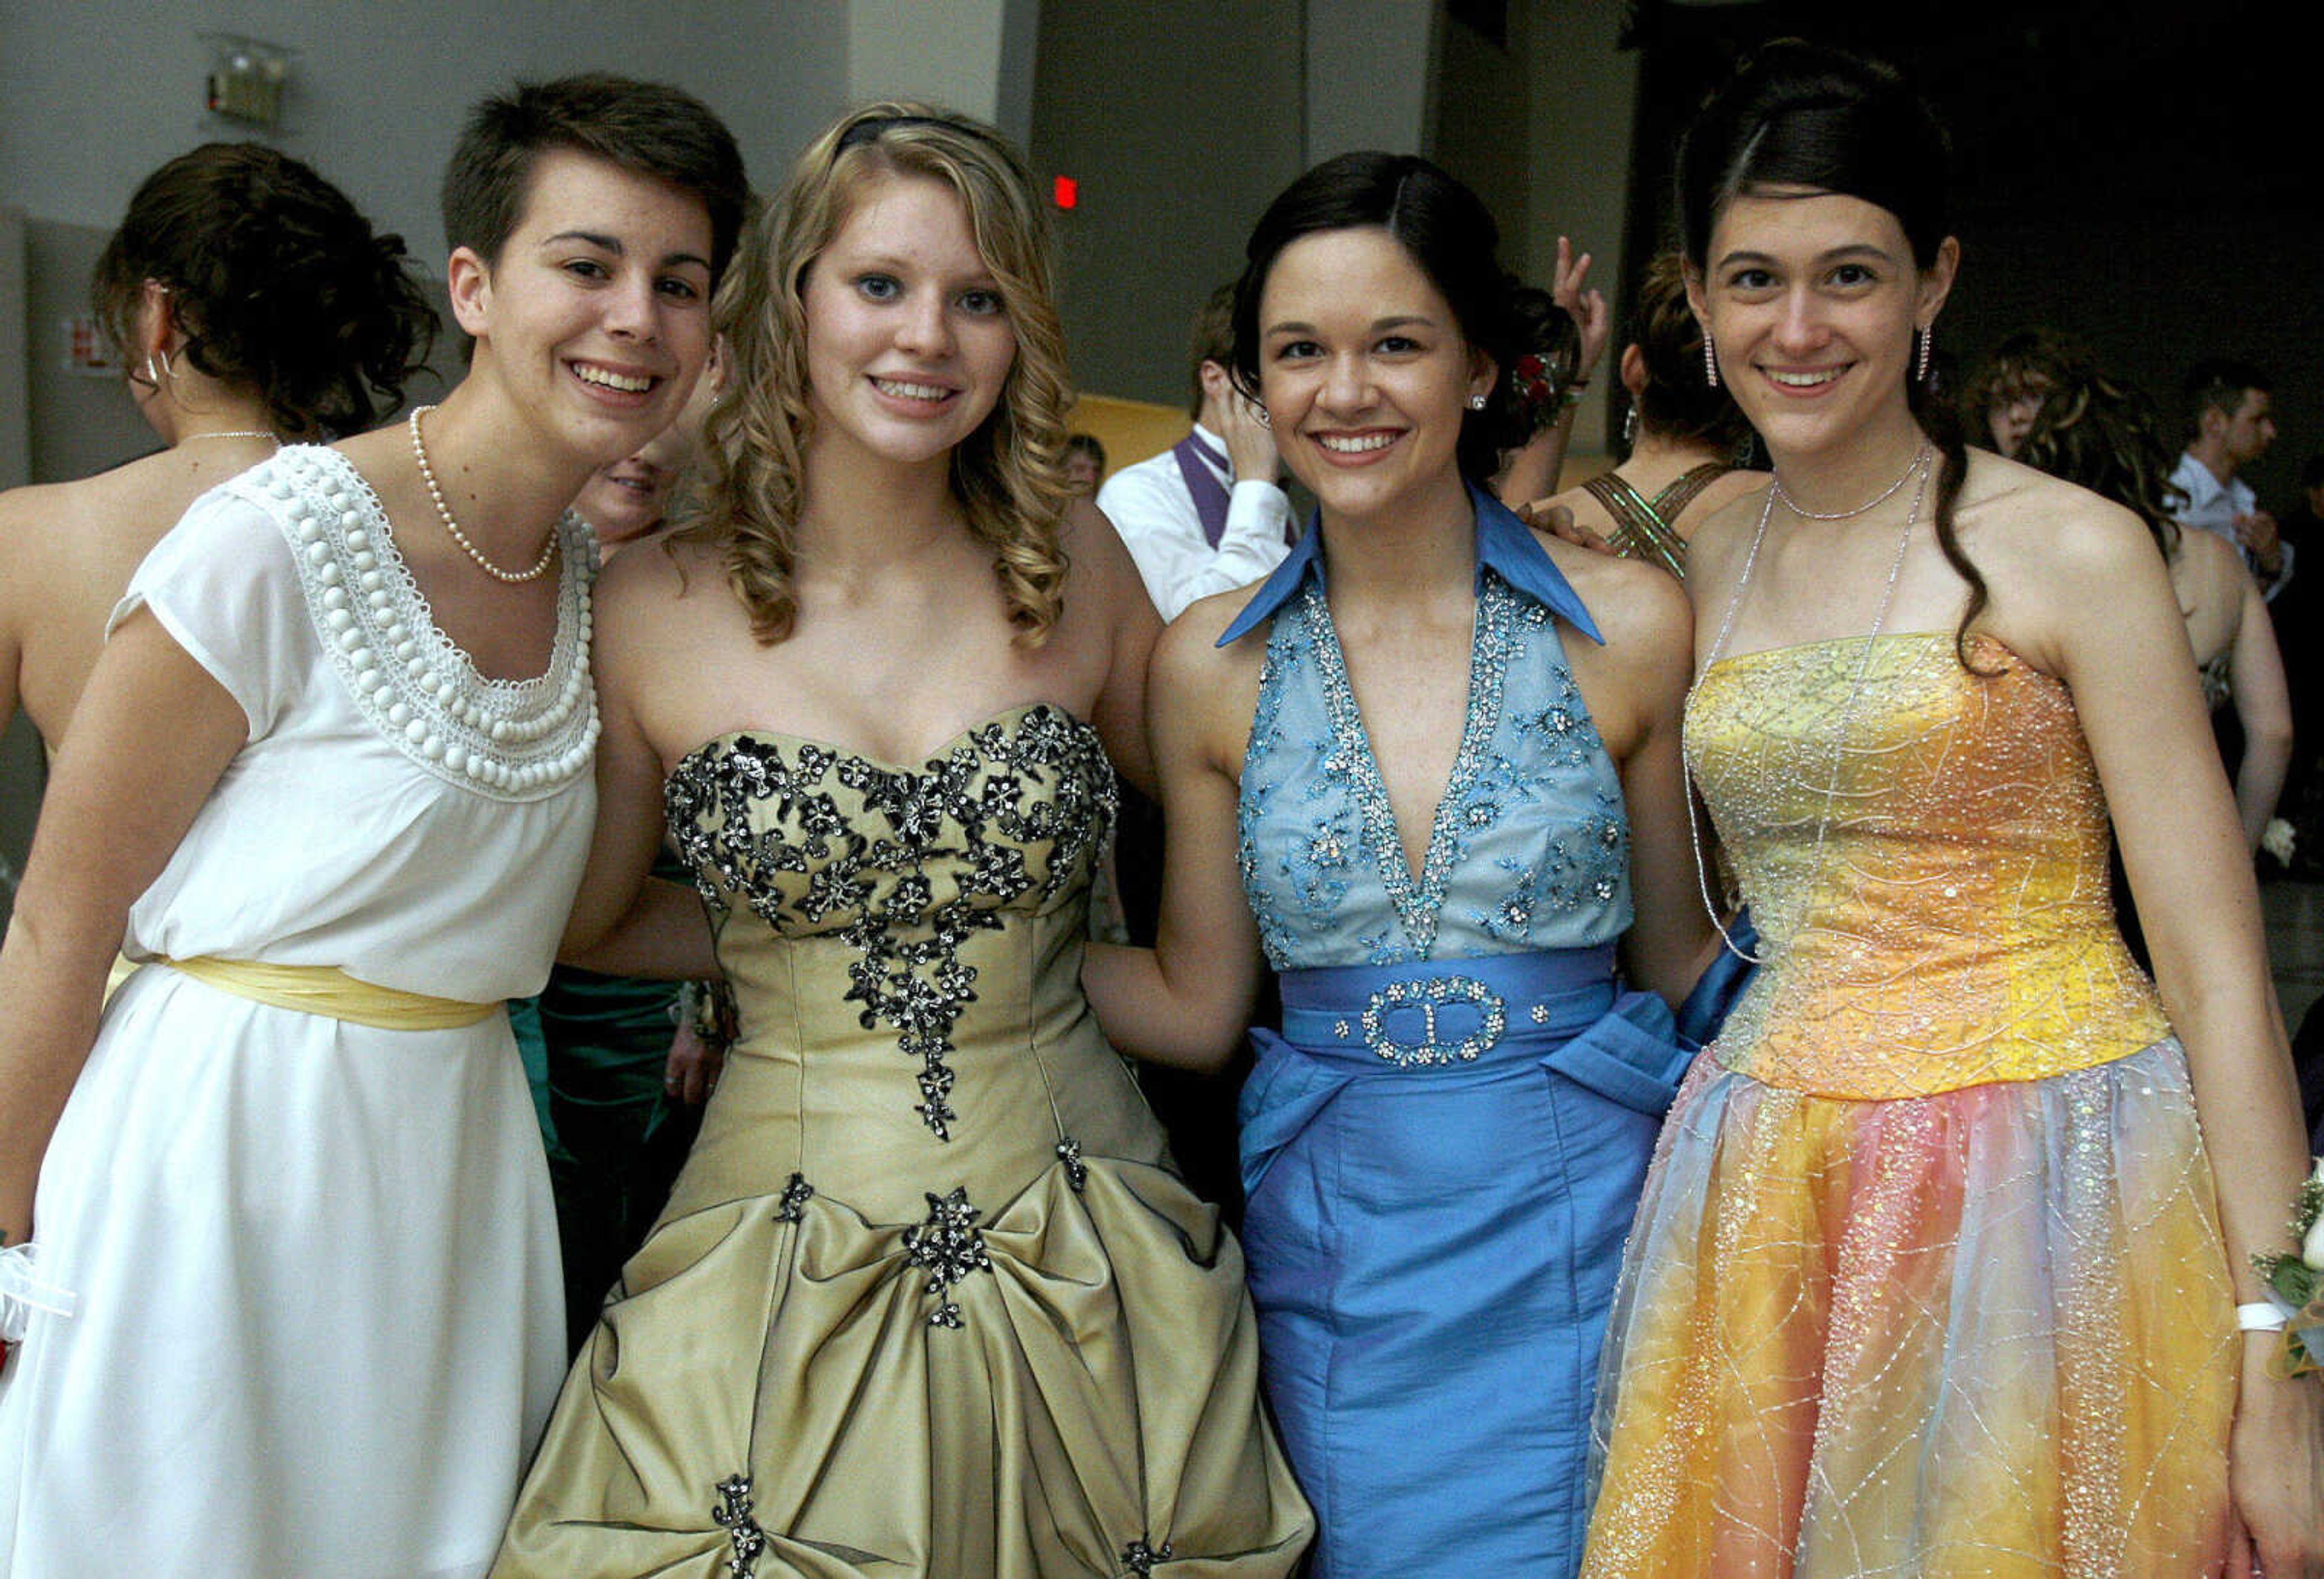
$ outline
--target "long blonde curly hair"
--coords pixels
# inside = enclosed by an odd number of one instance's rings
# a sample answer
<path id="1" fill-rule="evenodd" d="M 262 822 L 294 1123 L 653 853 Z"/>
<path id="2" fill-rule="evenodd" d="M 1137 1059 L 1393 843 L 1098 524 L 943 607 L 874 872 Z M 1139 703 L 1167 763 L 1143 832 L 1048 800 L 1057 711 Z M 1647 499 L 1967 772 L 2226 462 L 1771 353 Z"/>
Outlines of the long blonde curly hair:
<path id="1" fill-rule="evenodd" d="M 950 482 L 974 536 L 992 548 L 994 567 L 1021 643 L 1042 643 L 1060 615 L 1067 563 L 1060 531 L 1072 494 L 1063 463 L 1073 392 L 1054 295 L 1049 230 L 1024 163 L 994 129 L 948 110 L 910 102 L 881 102 L 850 110 L 813 143 L 795 163 L 780 196 L 752 217 L 716 299 L 716 318 L 730 357 L 728 392 L 708 420 L 709 477 L 700 512 L 682 536 L 722 549 L 730 586 L 750 614 L 755 636 L 767 645 L 788 637 L 797 615 L 795 525 L 806 503 L 805 446 L 812 423 L 804 289 L 808 270 L 875 180 L 912 175 L 942 181 L 962 202 L 981 258 L 992 275 L 1016 339 L 1016 356 L 992 413 L 951 454 Z"/>

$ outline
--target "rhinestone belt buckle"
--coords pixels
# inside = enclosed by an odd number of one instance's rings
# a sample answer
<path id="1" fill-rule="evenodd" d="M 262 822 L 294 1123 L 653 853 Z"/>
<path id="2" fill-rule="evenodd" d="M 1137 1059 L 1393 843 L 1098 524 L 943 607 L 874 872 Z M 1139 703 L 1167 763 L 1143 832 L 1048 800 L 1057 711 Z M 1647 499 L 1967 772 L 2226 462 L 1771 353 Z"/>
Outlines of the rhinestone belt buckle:
<path id="1" fill-rule="evenodd" d="M 1472 1060 L 1499 1042 L 1507 1024 L 1506 1002 L 1484 983 L 1473 977 L 1457 975 L 1393 983 L 1373 993 L 1362 1016 L 1363 1040 L 1381 1057 L 1402 1067 Z M 1454 1040 L 1439 1039 L 1439 1011 L 1473 1010 L 1477 1024 L 1469 1033 Z M 1416 1042 L 1390 1036 L 1387 1022 L 1391 1011 L 1416 1011 L 1422 1019 L 1422 1038 Z"/>

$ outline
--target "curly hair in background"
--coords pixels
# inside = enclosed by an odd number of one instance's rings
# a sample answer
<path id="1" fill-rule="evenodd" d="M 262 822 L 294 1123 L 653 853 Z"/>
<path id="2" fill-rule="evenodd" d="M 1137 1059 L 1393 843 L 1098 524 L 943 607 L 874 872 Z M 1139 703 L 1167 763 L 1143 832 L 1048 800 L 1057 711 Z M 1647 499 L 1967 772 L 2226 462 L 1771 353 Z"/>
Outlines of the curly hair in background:
<path id="1" fill-rule="evenodd" d="M 400 236 L 378 234 L 345 195 L 305 163 L 260 144 L 209 143 L 173 159 L 144 180 L 97 263 L 91 284 L 91 307 L 119 359 L 143 382 L 135 347 L 148 282 L 161 286 L 183 343 L 179 354 L 201 373 L 263 398 L 275 432 L 291 439 L 331 439 L 365 429 L 402 403 L 405 383 L 422 365 L 437 331 L 437 319 L 410 268 Z"/>
<path id="2" fill-rule="evenodd" d="M 2167 439 L 2164 417 L 2154 401 L 2141 389 L 2102 374 L 2089 348 L 2051 331 L 2040 330 L 2012 337 L 2003 347 L 2038 335 L 2045 355 L 2040 368 L 2050 388 L 2015 458 L 2023 463 L 2089 490 L 2135 512 L 2144 523 L 2167 558 L 2175 553 L 2181 530 L 2173 516 L 2184 499 L 2169 480 L 2177 462 L 2177 448 Z"/>

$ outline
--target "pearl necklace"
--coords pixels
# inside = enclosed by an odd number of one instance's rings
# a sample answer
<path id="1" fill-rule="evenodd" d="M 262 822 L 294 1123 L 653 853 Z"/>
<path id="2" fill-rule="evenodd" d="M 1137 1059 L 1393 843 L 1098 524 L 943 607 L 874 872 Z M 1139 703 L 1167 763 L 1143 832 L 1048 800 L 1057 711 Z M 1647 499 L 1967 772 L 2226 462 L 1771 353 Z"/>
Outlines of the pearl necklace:
<path id="1" fill-rule="evenodd" d="M 1880 497 L 1885 500 L 1917 474 L 1920 478 L 1889 568 L 1879 608 L 1867 637 L 1852 683 L 1834 731 L 1832 763 L 1818 825 L 1812 864 L 1820 861 L 1846 759 L 1847 738 L 1881 633 L 1891 612 L 1902 569 L 1926 494 L 1931 472 L 1929 446 L 1923 443 L 1904 475 Z M 1765 539 L 1780 484 L 1772 485 L 1741 573 L 1703 667 L 1704 677 L 1721 657 Z M 1690 837 L 1701 897 L 1727 951 L 1744 963 L 1764 964 L 1766 956 L 1745 952 L 1727 928 L 1711 893 L 1691 779 L 1686 796 Z M 1683 706 L 1680 733 L 1683 775 L 1692 773 L 1686 710 Z M 1843 514 L 1861 514 L 1871 504 Z"/>
<path id="2" fill-rule="evenodd" d="M 1895 481 L 1867 503 L 1848 510 L 1828 512 L 1810 511 L 1798 504 L 1783 485 L 1779 474 L 1774 475 L 1771 500 L 1779 500 L 1793 512 L 1805 519 L 1819 521 L 1835 521 L 1853 518 L 1868 512 L 1896 494 L 1920 466 L 1929 449 L 1927 442 L 1923 440 Z"/>
<path id="3" fill-rule="evenodd" d="M 540 555 L 530 568 L 521 571 L 506 570 L 493 563 L 477 549 L 459 526 L 442 494 L 427 454 L 421 436 L 420 419 L 425 412 L 438 409 L 432 405 L 416 407 L 410 413 L 408 425 L 413 453 L 428 493 L 447 531 L 467 556 L 488 575 L 505 584 L 522 584 L 540 577 L 549 567 L 557 547 L 558 534 L 553 526 L 546 536 Z"/>

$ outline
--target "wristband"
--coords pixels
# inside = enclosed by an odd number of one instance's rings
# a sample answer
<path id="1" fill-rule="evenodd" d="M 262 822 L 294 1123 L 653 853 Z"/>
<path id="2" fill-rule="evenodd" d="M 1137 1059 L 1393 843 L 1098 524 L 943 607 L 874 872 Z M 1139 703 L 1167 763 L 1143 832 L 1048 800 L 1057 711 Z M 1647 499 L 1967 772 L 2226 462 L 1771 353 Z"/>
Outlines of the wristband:
<path id="1" fill-rule="evenodd" d="M 2286 1329 L 2287 1318 L 2282 1308 L 2273 1302 L 2262 1301 L 2238 1305 L 2236 1311 L 2237 1326 L 2243 1332 L 2281 1332 Z"/>

